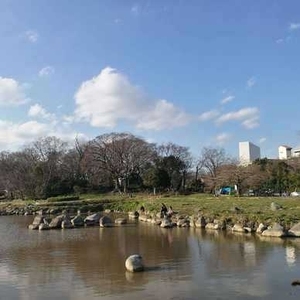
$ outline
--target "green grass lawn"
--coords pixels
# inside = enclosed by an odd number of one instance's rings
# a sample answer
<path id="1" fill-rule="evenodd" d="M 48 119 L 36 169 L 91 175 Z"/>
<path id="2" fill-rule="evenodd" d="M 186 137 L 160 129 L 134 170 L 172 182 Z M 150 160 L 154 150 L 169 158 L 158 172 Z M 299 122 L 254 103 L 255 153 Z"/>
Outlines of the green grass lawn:
<path id="1" fill-rule="evenodd" d="M 97 200 L 106 199 L 110 200 L 107 206 L 113 208 L 127 211 L 137 209 L 143 204 L 146 210 L 156 212 L 160 211 L 161 202 L 168 206 L 172 206 L 174 210 L 182 214 L 193 215 L 199 212 L 206 217 L 219 218 L 229 218 L 235 222 L 243 219 L 247 219 L 252 221 L 272 223 L 273 222 L 279 222 L 287 226 L 300 222 L 300 198 L 284 197 L 243 197 L 225 196 L 215 197 L 211 195 L 200 194 L 196 194 L 184 196 L 166 195 L 157 196 L 141 194 L 136 194 L 131 197 L 120 195 L 103 195 L 100 197 L 96 195 L 82 195 L 81 198 L 92 202 Z M 282 206 L 282 209 L 271 211 L 271 203 L 274 202 Z M 234 208 L 239 208 L 238 213 Z"/>
<path id="2" fill-rule="evenodd" d="M 215 197 L 211 195 L 199 194 L 194 194 L 185 196 L 179 195 L 161 195 L 135 194 L 130 196 L 126 195 L 112 194 L 86 194 L 80 195 L 79 200 L 66 201 L 64 202 L 60 201 L 56 203 L 53 198 L 48 202 L 47 200 L 33 201 L 25 201 L 15 200 L 11 202 L 1 202 L 2 207 L 9 205 L 16 206 L 22 206 L 30 203 L 34 203 L 39 206 L 52 206 L 59 205 L 72 206 L 103 204 L 104 208 L 122 211 L 138 210 L 143 205 L 147 211 L 154 212 L 159 212 L 161 207 L 161 202 L 168 206 L 172 206 L 174 211 L 187 215 L 194 215 L 198 213 L 206 217 L 210 217 L 220 219 L 230 219 L 234 222 L 244 220 L 249 220 L 257 222 L 265 222 L 269 224 L 273 222 L 279 222 L 288 227 L 300 221 L 300 198 L 284 197 L 243 197 L 225 196 Z M 273 212 L 270 207 L 272 202 L 275 202 L 283 207 Z M 239 210 L 235 210 L 236 206 Z"/>

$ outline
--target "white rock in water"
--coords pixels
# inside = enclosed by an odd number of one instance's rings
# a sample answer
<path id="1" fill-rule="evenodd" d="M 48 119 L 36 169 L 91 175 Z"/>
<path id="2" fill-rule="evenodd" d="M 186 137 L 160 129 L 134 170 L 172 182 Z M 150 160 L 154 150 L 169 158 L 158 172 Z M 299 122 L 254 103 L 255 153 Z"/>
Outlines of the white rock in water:
<path id="1" fill-rule="evenodd" d="M 137 254 L 136 254 L 129 256 L 126 260 L 125 265 L 126 269 L 131 272 L 136 272 L 143 271 L 144 269 L 143 261 L 141 256 Z"/>

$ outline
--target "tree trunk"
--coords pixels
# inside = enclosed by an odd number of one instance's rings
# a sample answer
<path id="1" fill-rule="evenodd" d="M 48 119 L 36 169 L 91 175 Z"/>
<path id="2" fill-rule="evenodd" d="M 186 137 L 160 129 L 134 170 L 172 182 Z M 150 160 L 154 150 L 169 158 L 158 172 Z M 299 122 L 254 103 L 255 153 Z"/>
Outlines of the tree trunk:
<path id="1" fill-rule="evenodd" d="M 127 192 L 127 178 L 126 176 L 124 180 L 123 178 L 123 193 L 126 194 Z"/>
<path id="2" fill-rule="evenodd" d="M 195 182 L 199 181 L 198 180 L 199 168 L 200 167 L 196 166 L 195 178 Z"/>
<path id="3" fill-rule="evenodd" d="M 114 192 L 119 192 L 121 195 L 121 191 L 119 182 L 119 178 L 115 178 L 114 181 L 115 185 Z"/>

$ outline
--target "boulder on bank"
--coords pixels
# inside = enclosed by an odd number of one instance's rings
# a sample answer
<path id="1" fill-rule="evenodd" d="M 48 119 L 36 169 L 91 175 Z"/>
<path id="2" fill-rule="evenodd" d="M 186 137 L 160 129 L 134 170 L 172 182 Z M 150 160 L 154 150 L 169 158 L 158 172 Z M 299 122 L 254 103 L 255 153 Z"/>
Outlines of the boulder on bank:
<path id="1" fill-rule="evenodd" d="M 232 226 L 232 231 L 234 232 L 238 232 L 245 233 L 246 232 L 243 226 L 242 225 L 237 223 L 238 224 L 234 224 L 233 228 Z"/>
<path id="2" fill-rule="evenodd" d="M 167 217 L 163 218 L 161 222 L 160 227 L 165 228 L 172 228 L 173 226 L 173 224 L 171 220 Z"/>
<path id="3" fill-rule="evenodd" d="M 125 218 L 117 218 L 116 220 L 115 218 L 115 223 L 121 225 L 127 224 L 127 219 Z"/>
<path id="4" fill-rule="evenodd" d="M 286 236 L 286 234 L 283 227 L 279 224 L 277 223 L 275 223 L 267 229 L 262 232 L 262 236 L 269 237 L 282 237 Z"/>
<path id="5" fill-rule="evenodd" d="M 46 230 L 50 229 L 49 224 L 45 223 L 41 223 L 38 228 L 40 230 Z"/>
<path id="6" fill-rule="evenodd" d="M 101 214 L 99 213 L 94 213 L 96 214 L 92 214 L 88 216 L 84 219 L 85 224 L 88 226 L 92 226 L 100 223 L 99 222 L 99 221 L 101 217 Z"/>
<path id="7" fill-rule="evenodd" d="M 35 216 L 35 217 L 32 224 L 30 224 L 28 228 L 32 230 L 36 230 L 39 229 L 39 225 L 44 223 L 44 221 L 45 217 L 41 215 L 39 215 Z"/>
<path id="8" fill-rule="evenodd" d="M 296 237 L 300 237 L 300 223 L 298 223 L 292 227 L 291 228 L 288 232 L 288 235 L 291 236 Z"/>
<path id="9" fill-rule="evenodd" d="M 206 221 L 204 217 L 202 216 L 198 218 L 195 222 L 195 224 L 194 222 L 196 228 L 205 228 L 206 224 Z"/>
<path id="10" fill-rule="evenodd" d="M 128 217 L 131 219 L 138 219 L 139 215 L 139 212 L 135 211 L 134 212 L 130 212 L 128 213 Z"/>
<path id="11" fill-rule="evenodd" d="M 178 219 L 176 223 L 177 226 L 180 227 L 190 227 L 190 221 L 186 218 L 181 218 L 183 219 Z"/>
<path id="12" fill-rule="evenodd" d="M 61 227 L 62 223 L 63 219 L 64 221 L 65 216 L 63 215 L 58 215 L 60 216 L 57 216 L 50 222 L 49 227 L 52 229 L 54 229 L 63 228 Z"/>
<path id="13" fill-rule="evenodd" d="M 267 229 L 267 226 L 265 224 L 261 223 L 258 225 L 257 231 L 256 229 L 256 233 L 260 233 L 260 234 Z"/>
<path id="14" fill-rule="evenodd" d="M 138 219 L 140 220 L 138 221 L 147 222 L 148 218 L 148 216 L 146 215 L 139 215 Z"/>
<path id="15" fill-rule="evenodd" d="M 133 272 L 139 272 L 144 270 L 144 266 L 142 257 L 138 254 L 135 254 L 128 257 L 125 262 L 125 266 L 128 271 Z"/>
<path id="16" fill-rule="evenodd" d="M 112 227 L 113 225 L 113 223 L 111 219 L 108 216 L 104 216 L 100 218 L 99 223 L 100 227 Z"/>
<path id="17" fill-rule="evenodd" d="M 218 224 L 212 223 L 214 222 L 210 222 L 205 225 L 205 229 L 210 230 L 216 230 L 220 229 Z"/>
<path id="18" fill-rule="evenodd" d="M 70 219 L 69 218 L 65 218 L 62 222 L 61 224 L 61 228 L 64 229 L 68 229 L 73 228 L 73 224 L 72 224 Z"/>
<path id="19" fill-rule="evenodd" d="M 74 217 L 71 221 L 72 225 L 75 227 L 80 227 L 84 226 L 84 218 L 82 216 L 78 215 Z"/>

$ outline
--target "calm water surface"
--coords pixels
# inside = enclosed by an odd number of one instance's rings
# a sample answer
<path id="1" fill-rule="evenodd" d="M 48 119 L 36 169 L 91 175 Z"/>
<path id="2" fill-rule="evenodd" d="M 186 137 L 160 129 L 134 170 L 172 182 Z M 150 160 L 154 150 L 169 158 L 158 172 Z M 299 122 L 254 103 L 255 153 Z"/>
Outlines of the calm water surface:
<path id="1" fill-rule="evenodd" d="M 183 228 L 163 229 L 154 225 L 141 223 L 128 225 L 124 227 L 105 228 L 93 227 L 69 230 L 31 231 L 25 227 L 32 222 L 33 217 L 4 217 L 0 218 L 0 299 L 20 299 L 24 300 L 49 299 L 64 300 L 123 299 L 185 299 L 189 300 L 208 299 L 300 299 L 300 286 L 291 286 L 292 281 L 300 278 L 300 239 L 289 240 L 273 239 L 264 240 L 258 237 L 218 232 L 205 232 L 199 229 L 187 229 Z M 125 271 L 124 263 L 127 257 L 135 253 L 141 254 L 149 271 L 132 274 Z"/>

